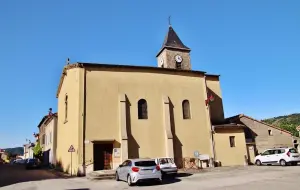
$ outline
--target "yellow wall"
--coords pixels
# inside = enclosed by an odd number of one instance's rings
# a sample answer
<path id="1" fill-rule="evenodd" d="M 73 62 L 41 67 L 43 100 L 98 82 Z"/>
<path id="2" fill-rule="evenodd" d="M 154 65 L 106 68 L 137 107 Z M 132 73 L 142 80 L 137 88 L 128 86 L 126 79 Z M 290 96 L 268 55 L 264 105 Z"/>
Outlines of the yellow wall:
<path id="1" fill-rule="evenodd" d="M 219 76 L 206 76 L 206 81 L 209 95 L 212 93 L 214 97 L 214 101 L 210 103 L 210 112 L 212 123 L 222 123 L 224 120 L 224 112 L 223 107 L 222 94 L 220 85 Z"/>
<path id="2" fill-rule="evenodd" d="M 87 88 L 86 137 L 87 140 L 115 139 L 119 142 L 121 142 L 119 135 L 119 94 L 126 94 L 130 105 L 130 130 L 133 138 L 129 140 L 129 157 L 152 157 L 165 156 L 166 152 L 164 135 L 163 104 L 163 96 L 165 95 L 169 97 L 173 105 L 175 129 L 174 144 L 177 150 L 174 156 L 192 157 L 195 150 L 197 150 L 203 154 L 207 154 L 211 155 L 211 148 L 209 131 L 210 129 L 207 109 L 204 102 L 206 93 L 204 76 L 200 74 L 183 73 L 179 74 L 172 71 L 168 73 L 148 72 L 123 68 L 103 68 L 99 70 L 94 69 L 87 72 Z M 147 100 L 148 106 L 148 120 L 138 120 L 137 104 L 138 100 L 143 98 Z M 182 116 L 182 101 L 186 99 L 190 101 L 191 115 L 191 120 L 184 120 Z M 92 144 L 88 144 L 86 151 L 86 160 L 92 161 L 93 157 L 92 150 Z"/>
<path id="3" fill-rule="evenodd" d="M 73 69 L 67 70 L 58 98 L 58 113 L 57 136 L 57 156 L 56 154 L 57 164 L 61 163 L 64 171 L 71 172 L 71 153 L 67 152 L 69 148 L 72 144 L 77 152 L 72 153 L 72 173 L 76 174 L 80 165 L 80 160 L 82 163 L 82 109 L 83 79 L 83 69 L 79 68 L 75 68 Z M 66 93 L 68 96 L 68 114 L 67 123 L 65 120 L 65 97 Z"/>
<path id="4" fill-rule="evenodd" d="M 245 154 L 247 157 L 247 152 L 245 140 L 245 137 L 243 129 L 229 129 L 231 130 L 225 129 L 216 129 L 214 136 L 215 143 L 216 159 L 217 160 L 221 162 L 222 166 L 244 165 L 245 161 Z M 235 147 L 230 147 L 230 143 L 229 138 L 231 136 L 235 136 Z"/>

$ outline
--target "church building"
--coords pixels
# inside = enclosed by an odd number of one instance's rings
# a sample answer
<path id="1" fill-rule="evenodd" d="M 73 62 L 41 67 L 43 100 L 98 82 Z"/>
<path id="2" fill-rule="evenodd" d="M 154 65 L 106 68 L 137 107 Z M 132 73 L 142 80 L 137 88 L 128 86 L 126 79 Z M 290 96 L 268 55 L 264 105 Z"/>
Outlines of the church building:
<path id="1" fill-rule="evenodd" d="M 128 158 L 142 158 L 173 157 L 178 167 L 184 167 L 184 158 L 193 158 L 196 152 L 202 155 L 206 155 L 224 165 L 244 165 L 246 152 L 245 137 L 242 125 L 228 124 L 223 126 L 224 116 L 221 89 L 218 75 L 207 74 L 206 72 L 192 70 L 192 65 L 190 57 L 190 48 L 183 43 L 170 25 L 167 34 L 160 50 L 157 55 L 157 67 L 143 66 L 114 65 L 78 62 L 66 65 L 63 70 L 57 92 L 58 104 L 57 151 L 57 161 L 65 171 L 75 174 L 84 174 L 96 170 L 114 169 Z M 75 153 L 67 152 L 71 145 L 75 148 Z"/>

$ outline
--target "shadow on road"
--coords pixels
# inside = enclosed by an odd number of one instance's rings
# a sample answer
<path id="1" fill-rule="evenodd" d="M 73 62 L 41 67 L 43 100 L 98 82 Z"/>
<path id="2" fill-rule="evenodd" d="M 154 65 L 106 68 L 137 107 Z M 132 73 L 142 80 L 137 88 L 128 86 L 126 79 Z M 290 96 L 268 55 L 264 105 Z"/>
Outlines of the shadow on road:
<path id="1" fill-rule="evenodd" d="M 38 169 L 26 170 L 24 165 L 8 165 L 4 164 L 6 165 L 0 165 L 0 187 L 6 186 L 18 183 L 32 181 L 36 181 L 49 179 L 53 179 L 62 178 L 50 172 L 42 169 Z"/>
<path id="2" fill-rule="evenodd" d="M 164 179 L 161 184 L 160 184 L 153 182 L 141 182 L 136 185 L 139 186 L 154 186 L 158 185 L 162 186 L 160 185 L 165 185 L 175 183 L 182 181 L 181 180 L 177 178 L 173 178 L 175 179 Z"/>
<path id="3" fill-rule="evenodd" d="M 179 178 L 192 176 L 194 174 L 188 173 L 178 173 L 177 176 Z"/>
<path id="4" fill-rule="evenodd" d="M 164 176 L 161 184 L 158 184 L 154 182 L 145 182 L 137 184 L 139 186 L 145 186 L 160 185 L 166 185 L 180 182 L 182 180 L 178 178 L 185 177 L 187 177 L 192 175 L 193 174 L 185 173 L 178 173 L 176 177 L 175 178 L 171 176 Z"/>

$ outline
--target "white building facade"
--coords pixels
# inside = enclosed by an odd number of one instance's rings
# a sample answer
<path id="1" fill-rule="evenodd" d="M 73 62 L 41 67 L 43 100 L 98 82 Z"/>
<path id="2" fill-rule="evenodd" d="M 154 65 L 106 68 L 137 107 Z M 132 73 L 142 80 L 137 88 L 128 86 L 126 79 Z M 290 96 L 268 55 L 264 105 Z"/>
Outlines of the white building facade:
<path id="1" fill-rule="evenodd" d="M 56 157 L 57 137 L 57 115 L 55 112 L 54 114 L 50 114 L 44 117 L 43 118 L 38 127 L 39 127 L 41 131 L 42 128 L 43 136 L 41 142 L 42 149 L 43 153 L 43 163 L 46 165 L 52 164 L 55 165 L 56 163 Z"/>
<path id="2" fill-rule="evenodd" d="M 24 147 L 24 159 L 33 158 L 34 154 L 33 147 L 34 149 L 35 144 L 33 143 L 29 143 L 27 144 L 26 144 L 22 147 Z"/>

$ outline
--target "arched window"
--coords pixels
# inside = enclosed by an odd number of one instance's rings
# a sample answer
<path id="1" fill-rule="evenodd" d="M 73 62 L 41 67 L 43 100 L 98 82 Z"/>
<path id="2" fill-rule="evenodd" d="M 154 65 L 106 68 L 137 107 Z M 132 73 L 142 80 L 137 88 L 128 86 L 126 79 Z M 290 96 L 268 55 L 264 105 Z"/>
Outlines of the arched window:
<path id="1" fill-rule="evenodd" d="M 66 95 L 65 98 L 65 123 L 67 121 L 68 113 L 68 95 Z"/>
<path id="2" fill-rule="evenodd" d="M 138 102 L 138 119 L 148 119 L 147 103 L 148 102 L 144 99 L 140 99 Z"/>
<path id="3" fill-rule="evenodd" d="M 190 105 L 188 100 L 184 100 L 182 103 L 183 117 L 183 119 L 190 119 L 191 118 L 190 113 Z"/>

